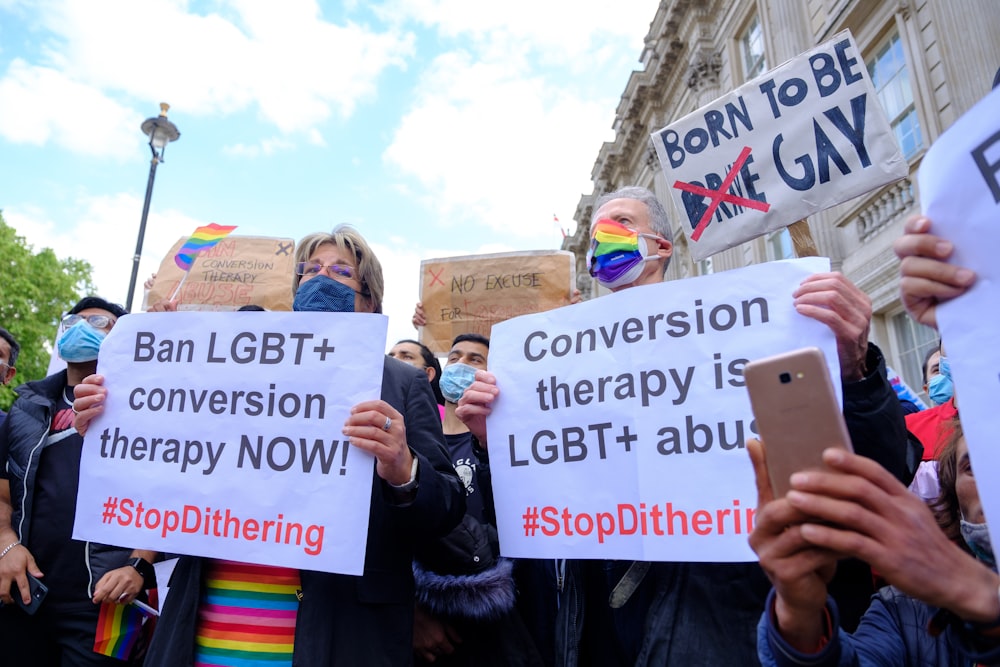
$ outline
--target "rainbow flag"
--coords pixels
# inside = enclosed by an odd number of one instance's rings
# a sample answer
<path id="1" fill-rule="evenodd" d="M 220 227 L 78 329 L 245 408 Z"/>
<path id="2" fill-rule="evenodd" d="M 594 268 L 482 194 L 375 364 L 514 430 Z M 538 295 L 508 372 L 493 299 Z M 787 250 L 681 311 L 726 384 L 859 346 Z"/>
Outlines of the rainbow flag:
<path id="1" fill-rule="evenodd" d="M 94 652 L 122 660 L 128 659 L 135 646 L 142 634 L 145 615 L 142 611 L 133 605 L 125 605 L 113 603 L 102 603 L 100 608 L 95 640 L 93 648 Z"/>
<path id="2" fill-rule="evenodd" d="M 234 230 L 237 226 L 225 226 L 212 223 L 211 224 L 197 228 L 180 249 L 174 258 L 177 266 L 186 272 L 190 270 L 196 255 L 201 252 L 215 245 Z"/>

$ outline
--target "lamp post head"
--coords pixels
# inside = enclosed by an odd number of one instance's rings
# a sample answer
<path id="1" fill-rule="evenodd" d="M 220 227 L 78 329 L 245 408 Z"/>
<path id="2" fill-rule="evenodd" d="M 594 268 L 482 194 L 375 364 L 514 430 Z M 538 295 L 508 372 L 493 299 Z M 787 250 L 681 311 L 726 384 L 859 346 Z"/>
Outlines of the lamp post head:
<path id="1" fill-rule="evenodd" d="M 175 124 L 168 120 L 167 113 L 170 105 L 166 103 L 160 103 L 160 116 L 147 118 L 141 125 L 141 129 L 149 138 L 149 144 L 155 160 L 163 161 L 163 154 L 166 144 L 179 139 L 180 133 Z"/>

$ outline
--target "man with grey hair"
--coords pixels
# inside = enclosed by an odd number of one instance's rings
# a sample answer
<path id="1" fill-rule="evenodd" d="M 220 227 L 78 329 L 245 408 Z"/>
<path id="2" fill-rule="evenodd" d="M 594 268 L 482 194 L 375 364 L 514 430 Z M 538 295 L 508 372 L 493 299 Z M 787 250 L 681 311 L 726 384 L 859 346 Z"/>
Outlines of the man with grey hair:
<path id="1" fill-rule="evenodd" d="M 756 628 L 770 584 L 757 563 L 693 563 L 572 560 L 558 561 L 522 561 L 522 593 L 535 592 L 535 599 L 523 600 L 522 611 L 548 661 L 556 664 L 641 665 L 756 664 Z M 822 273 L 807 277 L 793 294 L 796 311 L 828 325 L 836 336 L 844 394 L 845 416 L 856 451 L 877 461 L 903 481 L 908 483 L 907 440 L 902 411 L 887 377 L 881 351 L 867 341 L 871 315 L 871 300 L 840 273 Z M 591 228 L 592 237 L 599 227 L 620 233 L 637 232 L 637 250 L 620 255 L 614 265 L 592 262 L 591 274 L 612 291 L 662 282 L 674 249 L 667 212 L 649 189 L 626 187 L 599 197 Z M 843 627 L 854 627 L 873 592 L 870 570 L 860 561 L 843 561 L 830 590 L 838 602 Z M 484 449 L 487 445 L 485 421 L 500 390 L 492 373 L 479 371 L 456 411 Z"/>

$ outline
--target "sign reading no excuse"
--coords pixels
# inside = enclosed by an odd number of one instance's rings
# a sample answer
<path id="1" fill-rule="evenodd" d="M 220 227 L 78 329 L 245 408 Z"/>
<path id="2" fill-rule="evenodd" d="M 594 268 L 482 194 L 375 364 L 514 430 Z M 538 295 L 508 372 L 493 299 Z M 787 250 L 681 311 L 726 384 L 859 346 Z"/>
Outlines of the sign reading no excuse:
<path id="1" fill-rule="evenodd" d="M 516 316 L 541 312 L 568 305 L 573 282 L 573 254 L 565 251 L 525 251 L 425 260 L 421 262 L 421 298 L 427 322 L 421 333 L 421 341 L 437 354 L 448 354 L 454 336 L 465 333 L 476 333 L 489 336 L 493 325 Z"/>

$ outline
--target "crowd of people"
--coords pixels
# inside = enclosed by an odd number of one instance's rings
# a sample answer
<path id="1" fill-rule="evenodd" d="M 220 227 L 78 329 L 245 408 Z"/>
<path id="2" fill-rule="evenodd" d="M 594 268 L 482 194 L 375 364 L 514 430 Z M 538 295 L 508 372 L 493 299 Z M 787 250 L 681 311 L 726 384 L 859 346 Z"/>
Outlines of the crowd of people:
<path id="1" fill-rule="evenodd" d="M 0 424 L 0 631 L 5 665 L 406 665 L 703 665 L 1000 664 L 1000 583 L 963 433 L 944 345 L 925 361 L 925 389 L 939 407 L 907 416 L 887 378 L 883 352 L 869 340 L 872 301 L 840 272 L 811 275 L 793 293 L 795 311 L 828 326 L 836 339 L 846 421 L 855 453 L 829 449 L 823 469 L 794 473 L 789 494 L 775 499 L 768 480 L 766 442 L 746 441 L 760 497 L 750 543 L 760 562 L 720 563 L 515 559 L 500 556 L 486 423 L 497 397 L 520 387 L 500 386 L 488 367 L 490 339 L 471 333 L 455 337 L 444 366 L 419 340 L 399 340 L 381 364 L 381 398 L 356 404 L 343 424 L 333 427 L 374 458 L 364 573 L 352 576 L 186 555 L 178 556 L 159 617 L 146 640 L 125 660 L 93 651 L 101 607 L 143 601 L 156 584 L 153 563 L 171 555 L 72 539 L 83 436 L 92 420 L 103 412 L 108 392 L 96 370 L 102 340 L 126 311 L 92 295 L 75 304 L 61 322 L 57 348 L 67 370 L 17 386 L 18 398 Z M 384 288 L 381 264 L 364 238 L 349 226 L 309 235 L 297 243 L 293 311 L 380 313 Z M 593 252 L 591 274 L 612 292 L 662 282 L 673 252 L 671 226 L 661 202 L 645 188 L 626 187 L 600 197 L 592 220 L 616 232 L 615 258 Z M 915 216 L 896 243 L 903 305 L 919 323 L 936 327 L 936 306 L 967 291 L 976 276 L 948 262 L 952 247 L 931 232 L 931 221 Z M 15 336 L 0 328 L 0 381 L 11 381 L 19 350 Z M 49 593 L 30 615 L 32 580 L 43 582 Z M 153 303 L 151 311 L 173 312 L 177 302 Z M 425 321 L 419 303 L 413 323 Z M 604 242 L 594 231 L 593 251 Z"/>

